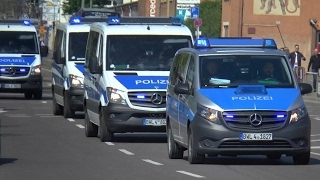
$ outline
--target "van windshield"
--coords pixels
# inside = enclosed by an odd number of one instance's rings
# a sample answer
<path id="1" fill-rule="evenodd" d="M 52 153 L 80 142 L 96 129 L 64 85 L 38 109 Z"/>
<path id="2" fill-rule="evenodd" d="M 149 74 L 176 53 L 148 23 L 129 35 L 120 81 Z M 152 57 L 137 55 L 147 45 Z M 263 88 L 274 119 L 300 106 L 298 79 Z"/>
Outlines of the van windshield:
<path id="1" fill-rule="evenodd" d="M 5 54 L 9 53 L 18 54 L 39 54 L 38 43 L 37 37 L 35 32 L 21 32 L 17 31 L 13 32 L 5 31 L 7 32 L 0 32 L 0 40 L 1 38 L 0 45 L 0 54 Z"/>
<path id="2" fill-rule="evenodd" d="M 87 41 L 89 32 L 82 32 L 80 33 L 70 33 L 69 40 L 69 61 L 83 61 L 85 60 L 85 56 Z"/>
<path id="3" fill-rule="evenodd" d="M 181 48 L 188 47 L 192 47 L 192 41 L 190 36 L 179 36 L 157 35 L 151 36 L 135 35 L 127 36 L 108 36 L 107 45 L 107 69 L 124 70 L 122 69 L 131 70 L 169 70 L 174 56 L 176 51 Z"/>
<path id="4" fill-rule="evenodd" d="M 199 63 L 200 81 L 202 87 L 236 87 L 242 84 L 262 84 L 268 87 L 294 87 L 292 76 L 290 74 L 290 66 L 284 57 L 278 56 L 237 55 L 227 56 L 201 56 Z"/>

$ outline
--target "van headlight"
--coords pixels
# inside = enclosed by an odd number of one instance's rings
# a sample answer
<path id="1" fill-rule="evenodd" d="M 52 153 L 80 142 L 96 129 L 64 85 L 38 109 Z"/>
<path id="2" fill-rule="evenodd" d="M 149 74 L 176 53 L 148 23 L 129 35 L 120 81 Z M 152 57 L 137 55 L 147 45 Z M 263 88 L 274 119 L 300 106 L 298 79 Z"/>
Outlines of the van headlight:
<path id="1" fill-rule="evenodd" d="M 220 123 L 218 116 L 218 112 L 220 112 L 211 108 L 206 107 L 199 104 L 198 103 L 197 112 L 201 117 L 202 117 L 206 119 L 211 122 L 218 124 L 220 124 Z"/>
<path id="2" fill-rule="evenodd" d="M 300 120 L 307 116 L 308 115 L 307 110 L 305 106 L 300 106 L 302 107 L 294 109 L 291 111 L 290 122 L 291 124 L 295 123 Z"/>
<path id="3" fill-rule="evenodd" d="M 107 88 L 107 92 L 109 101 L 112 103 L 116 103 L 125 105 L 127 104 L 125 98 L 125 92 L 117 89 L 116 88 L 108 87 Z"/>
<path id="4" fill-rule="evenodd" d="M 31 67 L 31 75 L 40 75 L 41 73 L 41 67 L 42 66 L 39 65 Z"/>
<path id="5" fill-rule="evenodd" d="M 70 74 L 69 77 L 70 85 L 75 87 L 82 86 L 83 84 L 84 78 L 76 75 Z"/>

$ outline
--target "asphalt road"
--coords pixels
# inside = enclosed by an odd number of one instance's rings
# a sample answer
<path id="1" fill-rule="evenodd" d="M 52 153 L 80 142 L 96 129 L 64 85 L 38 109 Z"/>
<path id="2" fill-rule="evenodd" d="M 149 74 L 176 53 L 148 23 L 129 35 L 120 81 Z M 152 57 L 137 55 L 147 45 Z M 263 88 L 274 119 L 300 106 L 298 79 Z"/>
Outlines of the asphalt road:
<path id="1" fill-rule="evenodd" d="M 40 100 L 25 100 L 23 94 L 0 94 L 1 148 L 0 180 L 15 180 L 26 179 L 39 180 L 88 179 L 93 180 L 97 179 L 136 180 L 183 180 L 203 178 L 212 179 L 262 180 L 266 179 L 281 180 L 292 180 L 299 179 L 318 180 L 320 176 L 320 113 L 319 108 L 320 100 L 315 93 L 304 96 L 305 101 L 312 121 L 312 153 L 309 165 L 294 166 L 292 158 L 283 156 L 280 160 L 267 160 L 265 156 L 212 157 L 206 159 L 205 164 L 199 165 L 189 165 L 186 152 L 183 159 L 173 160 L 168 159 L 165 133 L 138 133 L 116 134 L 114 143 L 101 143 L 98 138 L 85 138 L 83 113 L 78 112 L 75 118 L 66 119 L 61 116 L 52 116 L 52 100 L 50 88 L 51 76 L 50 66 L 51 60 L 51 55 L 43 60 L 44 64 L 43 70 L 44 74 L 44 98 Z"/>

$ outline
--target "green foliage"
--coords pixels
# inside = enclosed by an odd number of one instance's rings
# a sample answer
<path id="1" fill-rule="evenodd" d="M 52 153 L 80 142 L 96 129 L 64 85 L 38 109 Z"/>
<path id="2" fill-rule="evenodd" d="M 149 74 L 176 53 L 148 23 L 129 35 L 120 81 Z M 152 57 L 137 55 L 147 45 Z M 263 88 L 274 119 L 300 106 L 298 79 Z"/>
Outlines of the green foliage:
<path id="1" fill-rule="evenodd" d="M 82 0 L 68 0 L 70 1 L 63 2 L 62 8 L 65 13 L 68 14 L 72 14 L 78 12 L 78 11 L 81 7 L 81 4 Z M 110 4 L 110 1 L 112 0 L 92 0 L 92 4 L 94 5 L 98 5 L 97 9 L 98 8 L 103 8 L 105 4 Z M 90 0 L 85 0 L 85 8 L 89 8 L 90 6 Z"/>
<path id="2" fill-rule="evenodd" d="M 221 28 L 221 24 L 222 4 L 222 0 L 214 0 L 216 1 L 208 0 L 203 0 L 199 5 L 199 15 L 202 21 L 202 25 L 199 28 L 202 33 L 202 36 L 211 37 L 220 37 Z M 188 19 L 184 20 L 184 24 L 189 27 L 193 33 L 197 30 L 194 26 L 194 19 Z"/>

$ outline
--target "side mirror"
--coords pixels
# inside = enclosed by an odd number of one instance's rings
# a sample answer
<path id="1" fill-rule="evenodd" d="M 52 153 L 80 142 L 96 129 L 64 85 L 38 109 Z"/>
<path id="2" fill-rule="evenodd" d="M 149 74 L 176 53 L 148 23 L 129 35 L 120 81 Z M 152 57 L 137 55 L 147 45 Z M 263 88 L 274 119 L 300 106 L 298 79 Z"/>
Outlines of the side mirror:
<path id="1" fill-rule="evenodd" d="M 306 83 L 299 83 L 300 90 L 302 95 L 306 94 L 311 93 L 313 88 L 312 87 L 310 84 Z"/>
<path id="2" fill-rule="evenodd" d="M 40 46 L 40 51 L 41 57 L 47 57 L 48 53 L 48 46 Z"/>
<path id="3" fill-rule="evenodd" d="M 89 69 L 92 74 L 100 74 L 102 73 L 102 69 L 101 66 L 98 65 L 98 61 L 96 56 L 92 56 L 91 58 L 90 56 L 89 65 Z"/>
<path id="4" fill-rule="evenodd" d="M 189 89 L 189 85 L 185 83 L 181 83 L 177 84 L 174 88 L 174 92 L 177 94 L 189 94 L 190 90 Z"/>
<path id="5" fill-rule="evenodd" d="M 54 54 L 54 60 L 55 60 L 57 64 L 65 64 L 65 60 L 66 62 L 65 57 L 61 57 L 61 50 L 57 50 Z"/>

